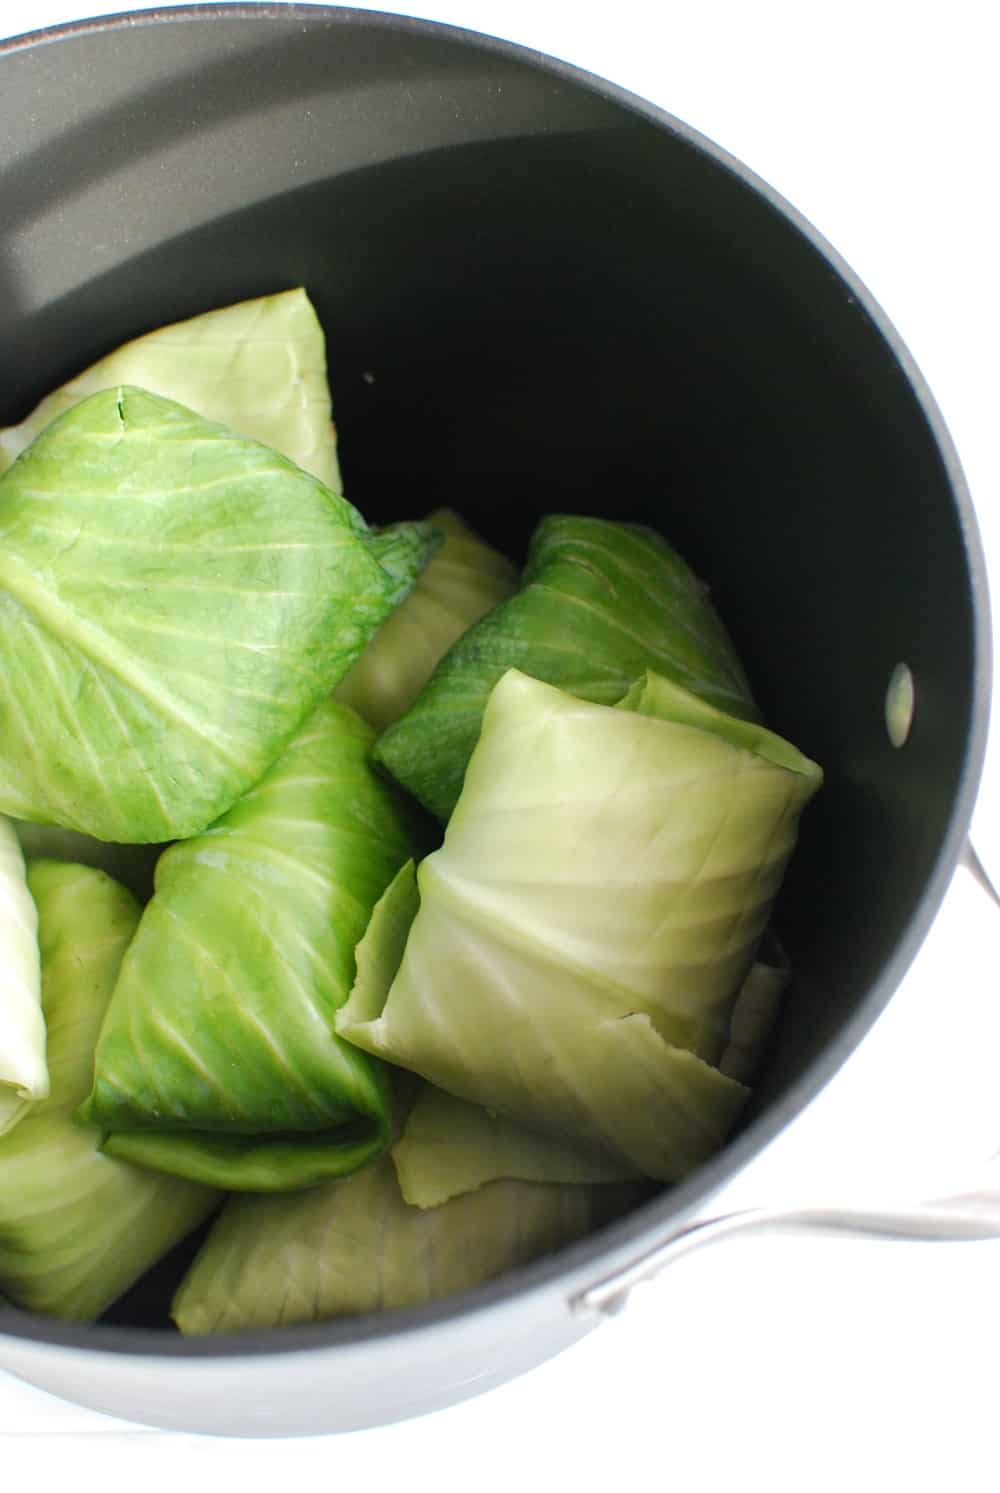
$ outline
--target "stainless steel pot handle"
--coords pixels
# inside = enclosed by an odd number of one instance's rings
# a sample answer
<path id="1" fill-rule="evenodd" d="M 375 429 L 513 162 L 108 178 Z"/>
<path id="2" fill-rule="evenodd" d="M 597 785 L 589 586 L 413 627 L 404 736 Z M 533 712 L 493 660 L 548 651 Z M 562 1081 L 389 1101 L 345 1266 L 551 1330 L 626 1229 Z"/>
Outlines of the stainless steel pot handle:
<path id="1" fill-rule="evenodd" d="M 1000 908 L 1000 893 L 991 880 L 979 855 L 971 839 L 967 839 L 959 863 L 969 872 L 998 908 Z"/>
<path id="2" fill-rule="evenodd" d="M 649 1282 L 672 1263 L 694 1250 L 739 1235 L 777 1233 L 840 1234 L 930 1242 L 954 1242 L 1000 1238 L 1000 1151 L 990 1162 L 980 1185 L 973 1190 L 922 1203 L 877 1209 L 846 1207 L 751 1209 L 689 1223 L 635 1260 L 604 1277 L 569 1299 L 572 1312 L 609 1316 L 621 1311 L 634 1287 Z M 1000 898 L 970 840 L 966 845 L 961 863 L 999 908 Z"/>
<path id="3" fill-rule="evenodd" d="M 603 1278 L 570 1299 L 573 1313 L 614 1315 L 622 1309 L 634 1287 L 646 1283 L 679 1258 L 699 1248 L 739 1234 L 796 1233 L 838 1234 L 932 1242 L 953 1242 L 1000 1238 L 1000 1171 L 995 1187 L 922 1204 L 870 1211 L 847 1208 L 783 1209 L 751 1209 L 696 1222 L 684 1227 L 637 1260 Z"/>

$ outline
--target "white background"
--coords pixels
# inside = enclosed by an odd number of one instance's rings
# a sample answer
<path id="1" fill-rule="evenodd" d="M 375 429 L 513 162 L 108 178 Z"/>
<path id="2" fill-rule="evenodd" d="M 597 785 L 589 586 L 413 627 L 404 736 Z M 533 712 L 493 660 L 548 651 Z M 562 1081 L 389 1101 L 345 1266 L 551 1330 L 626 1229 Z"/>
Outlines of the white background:
<path id="1" fill-rule="evenodd" d="M 639 1488 L 672 1485 L 691 1493 L 739 1484 L 773 1490 L 998 1488 L 1000 1243 L 950 1246 L 774 1239 L 731 1243 L 682 1261 L 617 1320 L 527 1378 L 464 1406 L 397 1427 L 347 1436 L 264 1443 L 150 1433 L 65 1404 L 0 1374 L 0 1477 L 47 1485 L 66 1474 L 75 1489 L 172 1488 L 187 1474 L 344 1485 L 354 1477 L 377 1489 L 410 1482 L 442 1492 L 564 1486 L 585 1493 L 626 1479 Z M 937 3 L 841 0 L 615 0 L 414 0 L 409 12 L 503 36 L 569 60 L 654 100 L 737 155 L 793 202 L 849 261 L 898 327 L 939 401 L 969 479 L 986 542 L 995 595 L 1000 595 L 1000 520 L 996 361 L 999 348 L 997 162 L 1000 114 L 991 5 L 984 0 Z M 961 871 L 919 959 L 869 1039 L 813 1107 L 718 1202 L 722 1207 L 819 1199 L 915 1197 L 966 1182 L 1000 1145 L 999 914 Z M 995 729 L 975 830 L 985 860 L 1000 873 L 1000 750 Z M 0 36 L 93 14 L 87 0 L 24 0 L 0 19 Z"/>

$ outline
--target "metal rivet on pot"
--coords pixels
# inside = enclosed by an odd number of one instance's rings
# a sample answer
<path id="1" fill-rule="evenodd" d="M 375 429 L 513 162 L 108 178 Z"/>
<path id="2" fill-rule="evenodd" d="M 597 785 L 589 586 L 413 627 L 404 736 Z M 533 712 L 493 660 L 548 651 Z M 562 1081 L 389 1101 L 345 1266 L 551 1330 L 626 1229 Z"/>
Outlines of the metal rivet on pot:
<path id="1" fill-rule="evenodd" d="M 898 749 L 906 743 L 911 729 L 915 706 L 915 688 L 912 672 L 906 664 L 898 663 L 892 671 L 885 696 L 885 723 L 890 742 Z"/>

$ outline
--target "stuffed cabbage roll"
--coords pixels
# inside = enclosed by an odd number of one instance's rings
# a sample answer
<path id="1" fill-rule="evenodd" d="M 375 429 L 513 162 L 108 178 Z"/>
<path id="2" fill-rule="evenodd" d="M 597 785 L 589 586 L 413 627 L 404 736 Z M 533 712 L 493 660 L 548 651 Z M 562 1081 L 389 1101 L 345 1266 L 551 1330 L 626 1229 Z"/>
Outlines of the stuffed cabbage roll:
<path id="1" fill-rule="evenodd" d="M 448 1092 L 577 1146 L 597 1150 L 658 1180 L 679 1180 L 721 1145 L 744 1104 L 748 1090 L 716 1067 L 728 1042 L 732 1006 L 751 966 L 796 837 L 799 815 L 822 781 L 818 766 L 760 725 L 727 715 L 676 685 L 649 673 L 616 708 L 590 704 L 511 669 L 492 691 L 463 790 L 439 851 L 402 870 L 372 915 L 351 997 L 337 1014 L 337 1031 L 360 1046 L 418 1074 Z"/>
<path id="2" fill-rule="evenodd" d="M 626 1180 L 635 1171 L 621 1161 L 530 1130 L 500 1114 L 457 1098 L 429 1084 L 422 1084 L 391 1153 L 404 1201 L 419 1207 L 434 1207 L 450 1198 L 501 1178 L 551 1182 L 599 1183 Z M 755 1078 L 791 975 L 790 965 L 772 937 L 765 957 L 756 958 L 742 985 L 731 1012 L 728 1038 L 718 1065 L 721 1073 L 749 1085 Z M 399 967 L 401 945 L 393 968 Z M 411 911 L 415 917 L 417 902 L 414 898 Z"/>
<path id="3" fill-rule="evenodd" d="M 335 698 L 353 707 L 380 732 L 405 713 L 449 647 L 474 623 L 515 591 L 517 574 L 509 560 L 476 536 L 455 512 L 440 508 L 429 514 L 426 522 L 443 535 L 445 541 L 416 582 L 404 603 L 385 621 L 337 689 Z"/>
<path id="4" fill-rule="evenodd" d="M 375 758 L 437 817 L 446 822 L 458 797 L 491 689 L 510 667 L 584 699 L 611 705 L 647 667 L 668 677 L 729 713 L 756 719 L 757 713 L 743 669 L 705 588 L 675 551 L 653 530 L 594 518 L 557 515 L 544 518 L 535 531 L 519 591 L 476 623 L 449 649 L 408 712 L 381 736 Z"/>
<path id="5" fill-rule="evenodd" d="M 3 930 L 3 958 L 0 967 L 0 1137 L 13 1128 L 31 1104 L 49 1095 L 49 1078 L 46 1059 L 46 1029 L 41 1003 L 40 973 L 36 907 L 27 885 L 24 858 L 12 823 L 0 816 L 0 924 Z"/>
<path id="6" fill-rule="evenodd" d="M 397 545 L 391 568 L 381 565 L 377 541 L 354 508 L 279 454 L 155 395 L 124 387 L 91 396 L 49 424 L 0 481 L 0 810 L 21 819 L 58 824 L 109 841 L 154 843 L 198 834 L 262 776 L 321 698 L 330 692 L 415 578 L 427 556 L 411 541 L 408 577 L 404 579 Z"/>
<path id="7" fill-rule="evenodd" d="M 298 288 L 224 307 L 157 329 L 124 344 L 48 395 L 19 425 L 0 430 L 0 473 L 57 416 L 92 394 L 121 385 L 134 385 L 176 402 L 280 452 L 336 492 L 341 492 L 322 327 L 304 289 Z"/>
<path id="8" fill-rule="evenodd" d="M 209 1214 L 219 1200 L 210 1190 L 123 1163 L 99 1152 L 100 1131 L 76 1123 L 73 1111 L 90 1086 L 95 1042 L 124 952 L 139 920 L 139 907 L 129 893 L 93 868 L 39 861 L 29 868 L 29 886 L 38 910 L 43 1005 L 47 1027 L 51 1094 L 33 1105 L 16 1129 L 0 1139 L 0 1293 L 24 1309 L 82 1321 L 95 1319 L 142 1274 Z"/>
<path id="9" fill-rule="evenodd" d="M 631 1187 L 598 1187 L 499 1180 L 433 1208 L 410 1207 L 402 1198 L 391 1159 L 387 1156 L 352 1176 L 306 1192 L 276 1196 L 242 1196 L 229 1199 L 176 1293 L 171 1312 L 181 1332 L 190 1335 L 292 1324 L 424 1304 L 471 1288 L 570 1243 L 623 1212 L 636 1195 Z"/>
<path id="10" fill-rule="evenodd" d="M 333 1033 L 334 1012 L 349 994 L 355 968 L 355 950 L 377 898 L 413 849 L 411 810 L 367 764 L 374 732 L 350 710 L 329 700 L 318 709 L 268 775 L 209 830 L 164 852 L 156 868 L 156 888 L 123 965 L 97 1048 L 93 1093 L 84 1113 L 106 1131 L 106 1153 L 230 1189 L 265 1191 L 304 1187 L 361 1166 L 386 1147 L 389 1137 L 389 1093 L 383 1066 Z"/>

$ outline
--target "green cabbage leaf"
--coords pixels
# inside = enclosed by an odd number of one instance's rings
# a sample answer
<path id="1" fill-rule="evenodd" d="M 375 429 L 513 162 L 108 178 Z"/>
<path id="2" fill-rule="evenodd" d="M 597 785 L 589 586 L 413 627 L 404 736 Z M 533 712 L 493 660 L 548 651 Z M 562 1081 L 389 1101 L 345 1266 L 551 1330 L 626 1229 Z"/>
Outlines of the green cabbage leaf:
<path id="1" fill-rule="evenodd" d="M 99 1151 L 100 1132 L 75 1122 L 72 1112 L 90 1087 L 95 1043 L 123 955 L 138 922 L 139 908 L 129 893 L 93 868 L 38 861 L 28 869 L 29 886 L 38 910 L 43 1005 L 48 1031 L 49 1096 L 32 1105 L 15 1130 L 0 1138 L 0 1292 L 23 1309 L 79 1320 L 94 1320 L 160 1257 L 202 1221 L 219 1202 L 215 1192 L 111 1159 Z"/>
<path id="2" fill-rule="evenodd" d="M 280 452 L 336 492 L 341 492 L 322 327 L 305 291 L 299 288 L 227 306 L 153 331 L 123 345 L 48 395 L 19 425 L 0 430 L 0 473 L 56 417 L 94 393 L 122 385 L 134 385 L 176 402 Z"/>
<path id="3" fill-rule="evenodd" d="M 777 947 L 755 961 L 734 1004 L 731 1016 L 729 1037 L 719 1062 L 720 1072 L 749 1085 L 756 1077 L 778 1018 L 782 1003 L 792 979 L 792 970 L 782 950 Z"/>
<path id="4" fill-rule="evenodd" d="M 406 521 L 370 530 L 367 535 L 369 549 L 389 579 L 388 604 L 393 609 L 388 612 L 388 621 L 406 600 L 420 574 L 443 542 L 443 536 L 436 526 L 424 521 Z M 355 708 L 349 699 L 340 702 Z"/>
<path id="5" fill-rule="evenodd" d="M 772 732 L 719 710 L 671 682 L 648 673 L 616 708 L 591 704 L 511 669 L 492 691 L 463 788 L 440 850 L 402 871 L 373 916 L 365 940 L 387 949 L 358 950 L 356 985 L 336 1019 L 341 1035 L 457 1096 L 573 1145 L 597 1150 L 653 1178 L 677 1181 L 722 1145 L 746 1100 L 746 1087 L 716 1067 L 729 1040 L 732 1007 L 751 967 L 794 844 L 801 811 L 821 784 L 821 769 Z"/>
<path id="6" fill-rule="evenodd" d="M 419 1207 L 434 1207 L 451 1198 L 500 1178 L 553 1182 L 603 1183 L 625 1180 L 634 1174 L 623 1162 L 561 1142 L 427 1084 L 421 1086 L 391 1153 L 404 1201 Z M 721 1072 L 748 1085 L 757 1075 L 763 1051 L 791 977 L 788 962 L 778 953 L 754 962 L 733 1005 L 728 1041 L 718 1065 Z M 384 952 L 392 947 L 382 922 Z M 401 945 L 393 968 L 398 968 L 402 952 Z M 396 886 L 416 883 L 398 878 Z M 420 899 L 413 897 L 413 916 Z M 379 936 L 377 923 L 371 943 Z"/>
<path id="7" fill-rule="evenodd" d="M 592 702 L 612 705 L 648 667 L 733 715 L 756 718 L 757 712 L 740 662 L 703 584 L 661 536 L 645 528 L 593 518 L 557 515 L 545 518 L 535 530 L 520 590 L 469 628 L 447 652 L 408 712 L 382 735 L 376 749 L 377 760 L 436 816 L 446 822 L 458 797 L 491 689 L 510 667 Z"/>
<path id="8" fill-rule="evenodd" d="M 84 1113 L 106 1132 L 105 1153 L 232 1190 L 270 1191 L 309 1186 L 362 1165 L 385 1148 L 389 1139 L 389 1086 L 382 1066 L 333 1033 L 334 1012 L 349 994 L 355 970 L 355 949 L 380 893 L 413 850 L 410 809 L 368 763 L 374 732 L 351 711 L 329 700 L 321 705 L 263 780 L 205 833 L 167 848 L 156 866 L 156 888 L 125 959 L 97 1048 L 93 1091 Z"/>
<path id="9" fill-rule="evenodd" d="M 423 571 L 404 603 L 385 621 L 336 690 L 336 698 L 355 709 L 381 733 L 406 712 L 448 649 L 469 627 L 516 590 L 516 570 L 504 556 L 477 537 L 458 515 L 445 508 L 429 513 L 427 522 L 443 535 L 443 545 Z"/>
<path id="10" fill-rule="evenodd" d="M 158 843 L 199 833 L 258 781 L 314 707 L 335 686 L 404 592 L 397 544 L 392 569 L 383 567 L 367 526 L 351 505 L 275 452 L 141 389 L 123 388 L 94 395 L 57 418 L 0 480 L 0 810 L 20 819 L 57 824 L 106 841 Z M 434 542 L 430 530 L 410 525 L 410 564 L 411 584 Z"/>
<path id="11" fill-rule="evenodd" d="M 46 1028 L 41 1003 L 41 979 L 37 932 L 37 911 L 26 881 L 25 860 L 12 822 L 0 817 L 0 926 L 3 930 L 3 956 L 0 968 L 0 1137 L 12 1129 L 34 1103 L 48 1096 L 50 1087 L 46 1056 Z"/>
<path id="12" fill-rule="evenodd" d="M 594 1187 L 499 1180 L 433 1208 L 410 1207 L 402 1198 L 392 1160 L 387 1156 L 354 1175 L 305 1192 L 267 1196 L 242 1195 L 228 1200 L 175 1295 L 171 1312 L 182 1334 L 191 1335 L 301 1323 L 424 1304 L 474 1287 L 578 1239 L 623 1212 L 635 1196 L 632 1187 Z"/>
<path id="13" fill-rule="evenodd" d="M 399 1125 L 400 1133 L 391 1151 L 403 1199 L 420 1208 L 436 1207 L 451 1198 L 499 1179 L 545 1182 L 596 1183 L 615 1181 L 634 1175 L 634 1169 L 602 1153 L 567 1144 L 425 1083 L 417 1085 Z M 356 978 L 352 1000 L 356 1006 L 368 994 L 374 997 L 376 1015 L 382 993 L 389 988 L 402 960 L 409 932 L 420 905 L 414 862 L 405 863 L 377 904 L 356 952 Z M 397 1092 L 405 1071 L 397 1069 Z"/>
<path id="14" fill-rule="evenodd" d="M 636 1175 L 633 1169 L 600 1152 L 590 1153 L 538 1132 L 531 1131 L 501 1115 L 455 1097 L 426 1084 L 417 1095 L 402 1132 L 391 1153 L 402 1195 L 407 1203 L 420 1208 L 435 1208 L 455 1197 L 500 1179 L 524 1181 L 593 1184 L 624 1181 Z"/>

